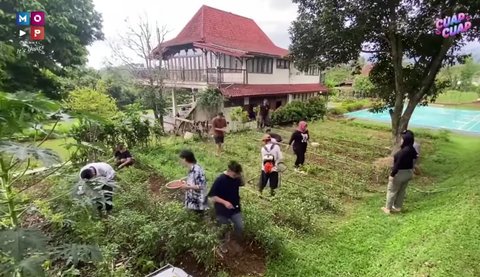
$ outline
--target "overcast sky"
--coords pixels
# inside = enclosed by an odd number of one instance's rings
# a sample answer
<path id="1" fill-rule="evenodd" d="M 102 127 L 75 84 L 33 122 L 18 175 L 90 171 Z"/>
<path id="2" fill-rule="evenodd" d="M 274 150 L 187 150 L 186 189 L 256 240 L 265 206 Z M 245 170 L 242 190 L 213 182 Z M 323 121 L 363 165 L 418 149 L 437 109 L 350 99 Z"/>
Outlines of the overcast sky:
<path id="1" fill-rule="evenodd" d="M 295 19 L 297 10 L 296 5 L 290 0 L 171 0 L 137 0 L 129 1 L 107 0 L 94 0 L 95 8 L 103 15 L 103 31 L 107 40 L 115 40 L 115 37 L 122 32 L 122 26 L 127 17 L 132 21 L 136 20 L 139 16 L 146 14 L 153 25 L 157 21 L 160 26 L 165 25 L 170 31 L 168 39 L 175 37 L 203 4 L 251 18 L 255 21 L 272 40 L 277 45 L 287 49 L 290 42 L 288 31 L 291 22 Z M 103 66 L 105 60 L 110 58 L 110 50 L 106 41 L 99 41 L 89 47 L 89 61 L 88 65 L 98 69 Z"/>
<path id="2" fill-rule="evenodd" d="M 287 49 L 290 43 L 288 29 L 292 21 L 296 18 L 297 8 L 295 4 L 290 0 L 133 0 L 129 1 L 109 0 L 94 0 L 95 8 L 103 15 L 103 31 L 107 40 L 115 41 L 115 39 L 123 30 L 126 18 L 133 22 L 140 16 L 147 15 L 152 25 L 157 21 L 159 26 L 166 25 L 169 31 L 168 39 L 175 37 L 199 9 L 204 4 L 210 6 L 240 15 L 251 18 L 255 21 L 272 40 L 277 45 Z M 99 41 L 89 47 L 89 61 L 88 65 L 98 69 L 101 68 L 106 60 L 112 61 L 110 49 L 106 41 Z M 474 52 L 474 57 L 480 62 L 480 44 L 476 43 L 464 48 L 464 52 L 469 53 Z"/>

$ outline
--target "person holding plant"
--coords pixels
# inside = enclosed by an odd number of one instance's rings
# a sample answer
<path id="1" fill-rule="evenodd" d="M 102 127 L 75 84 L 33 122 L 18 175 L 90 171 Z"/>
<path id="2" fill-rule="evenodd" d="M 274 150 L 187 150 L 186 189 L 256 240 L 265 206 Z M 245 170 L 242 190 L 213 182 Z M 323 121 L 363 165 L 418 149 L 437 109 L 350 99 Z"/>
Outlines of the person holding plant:
<path id="1" fill-rule="evenodd" d="M 212 122 L 212 129 L 214 137 L 215 144 L 217 145 L 217 156 L 221 154 L 224 142 L 225 132 L 226 132 L 227 122 L 224 116 L 223 112 L 219 112 Z"/>
<path id="2" fill-rule="evenodd" d="M 190 210 L 198 214 L 203 214 L 208 207 L 207 198 L 207 183 L 205 174 L 203 168 L 198 164 L 193 152 L 189 150 L 182 150 L 179 156 L 182 164 L 188 169 L 188 175 L 186 179 L 181 187 L 185 192 L 185 207 Z"/>
<path id="3" fill-rule="evenodd" d="M 119 144 L 116 149 L 116 151 L 114 154 L 115 159 L 117 168 L 119 169 L 133 165 L 134 161 L 134 160 L 131 154 L 124 144 Z"/>
<path id="4" fill-rule="evenodd" d="M 293 151 L 296 155 L 295 166 L 295 171 L 303 173 L 299 168 L 304 165 L 305 160 L 305 156 L 307 148 L 308 142 L 310 138 L 308 129 L 308 125 L 306 121 L 300 121 L 296 130 L 292 133 L 287 149 L 293 146 Z"/>
<path id="5" fill-rule="evenodd" d="M 234 231 L 237 237 L 242 237 L 244 226 L 241 210 L 239 188 L 244 185 L 242 174 L 242 167 L 237 161 L 230 161 L 227 170 L 219 176 L 215 180 L 208 195 L 214 202 L 215 211 L 218 225 L 223 225 L 230 224 L 232 221 L 234 227 Z"/>
<path id="6" fill-rule="evenodd" d="M 271 190 L 270 192 L 271 196 L 275 196 L 275 191 L 278 187 L 279 179 L 279 174 L 276 165 L 281 162 L 282 158 L 282 153 L 279 145 L 273 143 L 270 135 L 266 134 L 262 140 L 264 144 L 261 150 L 262 164 L 262 168 L 259 189 L 261 194 L 268 183 Z"/>
<path id="7" fill-rule="evenodd" d="M 381 208 L 386 214 L 390 214 L 391 211 L 398 212 L 402 209 L 407 187 L 409 182 L 413 177 L 413 171 L 415 160 L 417 159 L 418 155 L 414 147 L 414 137 L 413 132 L 407 130 L 402 133 L 401 144 L 401 148 L 394 156 L 394 164 L 390 175 L 387 189 L 386 206 Z"/>
<path id="8" fill-rule="evenodd" d="M 115 177 L 116 172 L 109 164 L 102 162 L 96 163 L 91 163 L 84 166 L 80 171 L 80 179 L 87 181 L 91 180 L 98 177 L 103 177 L 107 179 L 107 181 L 113 181 Z M 111 211 L 113 207 L 111 203 L 113 202 L 113 187 L 107 184 L 104 184 L 101 189 L 106 192 L 104 193 L 105 197 L 105 201 L 110 203 L 105 203 L 105 209 L 107 212 Z M 99 210 L 102 210 L 103 206 L 99 206 Z"/>

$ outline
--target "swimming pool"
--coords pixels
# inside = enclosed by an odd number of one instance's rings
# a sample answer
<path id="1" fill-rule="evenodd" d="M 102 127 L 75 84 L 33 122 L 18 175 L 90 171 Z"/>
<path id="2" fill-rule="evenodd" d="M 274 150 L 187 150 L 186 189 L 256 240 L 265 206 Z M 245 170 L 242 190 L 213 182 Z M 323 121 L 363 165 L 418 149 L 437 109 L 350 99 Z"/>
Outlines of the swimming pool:
<path id="1" fill-rule="evenodd" d="M 480 134 L 480 111 L 470 110 L 453 109 L 438 107 L 417 107 L 414 112 L 410 121 L 410 126 L 437 128 Z M 355 118 L 387 122 L 391 122 L 388 110 L 381 113 L 371 113 L 367 110 L 362 110 L 354 112 L 347 113 L 346 116 Z"/>

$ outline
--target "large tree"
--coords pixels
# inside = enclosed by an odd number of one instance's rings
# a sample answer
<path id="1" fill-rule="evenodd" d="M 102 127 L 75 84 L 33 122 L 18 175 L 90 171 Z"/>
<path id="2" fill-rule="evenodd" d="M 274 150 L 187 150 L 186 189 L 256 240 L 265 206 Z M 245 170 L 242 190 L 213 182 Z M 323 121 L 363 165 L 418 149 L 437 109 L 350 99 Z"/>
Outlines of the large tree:
<path id="1" fill-rule="evenodd" d="M 36 91 L 42 91 L 52 97 L 57 96 L 62 83 L 54 77 L 65 75 L 65 69 L 72 66 L 85 65 L 88 53 L 86 46 L 99 39 L 103 39 L 103 34 L 101 30 L 102 22 L 100 14 L 95 11 L 92 0 L 51 0 L 33 1 L 1 0 L 0 5 L 0 89 L 10 92 L 19 90 Z M 27 37 L 19 37 L 19 28 L 15 23 L 16 11 L 37 11 L 45 11 L 46 15 L 45 32 L 45 41 L 29 42 Z M 43 52 L 33 51 L 18 51 L 27 49 L 26 44 L 43 47 Z"/>
<path id="2" fill-rule="evenodd" d="M 372 53 L 370 60 L 375 64 L 370 77 L 378 89 L 383 102 L 381 109 L 390 109 L 393 140 L 398 143 L 400 132 L 407 128 L 412 114 L 417 105 L 426 103 L 436 96 L 439 90 L 435 82 L 435 78 L 443 64 L 455 62 L 462 58 L 458 50 L 468 41 L 478 40 L 480 19 L 474 15 L 480 11 L 480 0 L 454 0 L 450 1 L 440 0 L 292 0 L 299 5 L 297 18 L 291 28 L 292 45 L 291 51 L 300 68 L 305 68 L 313 64 L 325 68 L 357 59 L 360 52 Z M 472 15 L 472 27 L 469 32 L 445 39 L 434 32 L 435 27 L 434 19 L 452 15 L 457 12 L 465 12 Z"/>

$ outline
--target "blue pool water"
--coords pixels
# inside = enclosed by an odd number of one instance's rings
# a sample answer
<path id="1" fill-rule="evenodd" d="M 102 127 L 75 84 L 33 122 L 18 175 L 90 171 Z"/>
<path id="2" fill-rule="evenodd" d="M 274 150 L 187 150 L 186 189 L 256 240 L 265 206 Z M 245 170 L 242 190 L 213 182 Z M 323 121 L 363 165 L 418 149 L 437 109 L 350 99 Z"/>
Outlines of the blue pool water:
<path id="1" fill-rule="evenodd" d="M 410 121 L 410 126 L 437 128 L 446 129 L 457 131 L 467 132 L 480 134 L 480 111 L 469 110 L 451 109 L 439 107 L 417 107 L 414 112 Z M 355 118 L 379 121 L 390 122 L 390 116 L 387 110 L 382 113 L 371 113 L 367 110 L 361 110 L 355 112 L 347 113 L 346 116 Z"/>

